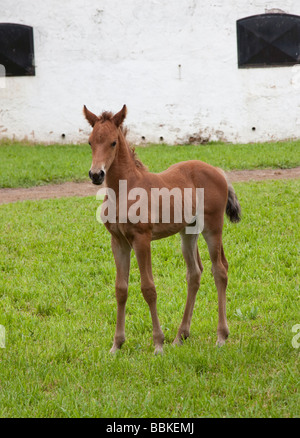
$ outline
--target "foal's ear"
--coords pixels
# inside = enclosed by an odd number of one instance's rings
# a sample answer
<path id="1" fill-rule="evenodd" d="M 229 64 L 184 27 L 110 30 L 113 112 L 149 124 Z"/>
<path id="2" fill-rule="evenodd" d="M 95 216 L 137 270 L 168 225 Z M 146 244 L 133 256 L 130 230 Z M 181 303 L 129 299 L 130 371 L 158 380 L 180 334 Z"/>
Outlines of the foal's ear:
<path id="1" fill-rule="evenodd" d="M 95 123 L 100 119 L 94 114 L 87 109 L 85 105 L 84 104 L 83 111 L 83 112 L 87 120 L 92 127 L 94 127 Z"/>
<path id="2" fill-rule="evenodd" d="M 121 124 L 122 124 L 125 118 L 127 113 L 127 109 L 126 105 L 123 105 L 122 109 L 118 113 L 113 116 L 112 120 L 118 128 Z"/>

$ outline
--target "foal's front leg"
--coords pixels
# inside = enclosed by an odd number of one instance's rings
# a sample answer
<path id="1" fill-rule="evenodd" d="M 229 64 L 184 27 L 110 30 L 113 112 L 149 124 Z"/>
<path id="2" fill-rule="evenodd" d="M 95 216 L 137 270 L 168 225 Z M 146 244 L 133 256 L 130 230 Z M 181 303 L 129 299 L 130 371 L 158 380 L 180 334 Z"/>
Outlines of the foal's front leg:
<path id="1" fill-rule="evenodd" d="M 153 339 L 155 347 L 154 354 L 163 353 L 163 346 L 164 336 L 159 321 L 157 311 L 157 295 L 152 273 L 151 252 L 151 240 L 146 235 L 139 235 L 133 242 L 133 248 L 136 255 L 141 277 L 141 289 L 145 300 L 149 307 L 152 319 L 153 329 Z"/>
<path id="2" fill-rule="evenodd" d="M 117 303 L 117 320 L 113 346 L 109 352 L 114 353 L 121 348 L 122 345 L 125 341 L 125 309 L 128 293 L 128 281 L 130 265 L 130 256 L 131 248 L 128 243 L 124 239 L 120 240 L 112 236 L 111 244 L 116 266 L 116 278 L 115 287 Z"/>

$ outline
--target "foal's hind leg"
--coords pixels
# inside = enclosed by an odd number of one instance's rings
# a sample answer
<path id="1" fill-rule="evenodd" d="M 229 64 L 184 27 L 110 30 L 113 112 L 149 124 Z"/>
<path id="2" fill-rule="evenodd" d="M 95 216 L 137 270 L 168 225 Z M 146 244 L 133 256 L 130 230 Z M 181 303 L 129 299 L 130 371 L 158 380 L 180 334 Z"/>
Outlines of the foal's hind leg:
<path id="1" fill-rule="evenodd" d="M 208 246 L 210 256 L 212 264 L 212 270 L 218 294 L 218 325 L 217 332 L 218 336 L 217 343 L 220 346 L 224 345 L 229 333 L 226 315 L 226 291 L 228 279 L 227 275 L 228 269 L 228 264 L 224 252 L 222 241 L 222 231 L 217 232 L 205 231 L 203 234 Z"/>
<path id="2" fill-rule="evenodd" d="M 182 343 L 182 338 L 186 339 L 189 335 L 192 316 L 197 293 L 200 285 L 200 280 L 203 269 L 197 245 L 198 235 L 196 234 L 186 234 L 184 230 L 181 234 L 181 240 L 182 252 L 186 263 L 187 269 L 186 277 L 188 289 L 187 295 L 187 299 L 183 317 L 176 337 L 173 343 L 179 345 Z"/>
<path id="3" fill-rule="evenodd" d="M 125 340 L 125 309 L 128 293 L 128 281 L 130 265 L 130 256 L 131 248 L 127 242 L 122 239 L 120 240 L 112 236 L 111 244 L 116 266 L 116 278 L 115 287 L 117 303 L 117 319 L 116 328 L 113 345 L 110 351 L 111 353 L 115 353 L 119 349 L 120 349 Z"/>

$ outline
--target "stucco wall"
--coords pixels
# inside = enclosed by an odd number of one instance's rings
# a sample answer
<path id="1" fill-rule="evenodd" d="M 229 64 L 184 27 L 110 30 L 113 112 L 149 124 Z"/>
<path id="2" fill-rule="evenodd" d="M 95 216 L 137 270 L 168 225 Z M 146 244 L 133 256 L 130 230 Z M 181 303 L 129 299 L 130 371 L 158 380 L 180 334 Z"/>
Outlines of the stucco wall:
<path id="1" fill-rule="evenodd" d="M 300 137 L 300 75 L 294 67 L 237 69 L 236 20 L 275 8 L 280 8 L 288 13 L 300 15 L 300 0 L 205 0 L 75 0 L 64 2 L 57 0 L 46 2 L 39 0 L 1 0 L 1 22 L 19 23 L 33 26 L 35 51 L 36 77 L 6 77 L 5 88 L 0 88 L 0 137 L 11 137 L 47 142 L 85 142 L 90 129 L 82 114 L 83 103 L 96 114 L 104 110 L 118 111 L 125 102 L 128 108 L 127 125 L 130 131 L 130 140 L 138 144 L 143 136 L 146 142 L 159 142 L 161 137 L 167 143 L 185 143 L 191 138 L 222 139 L 232 142 L 247 142 Z"/>

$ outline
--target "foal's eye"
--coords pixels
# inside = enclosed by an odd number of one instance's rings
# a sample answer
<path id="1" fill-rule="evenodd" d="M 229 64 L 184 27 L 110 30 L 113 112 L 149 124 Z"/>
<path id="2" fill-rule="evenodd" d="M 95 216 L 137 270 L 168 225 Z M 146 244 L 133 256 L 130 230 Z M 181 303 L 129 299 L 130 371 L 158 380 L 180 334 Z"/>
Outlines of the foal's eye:
<path id="1" fill-rule="evenodd" d="M 117 142 L 115 141 L 110 144 L 112 145 L 110 146 L 115 147 Z"/>

